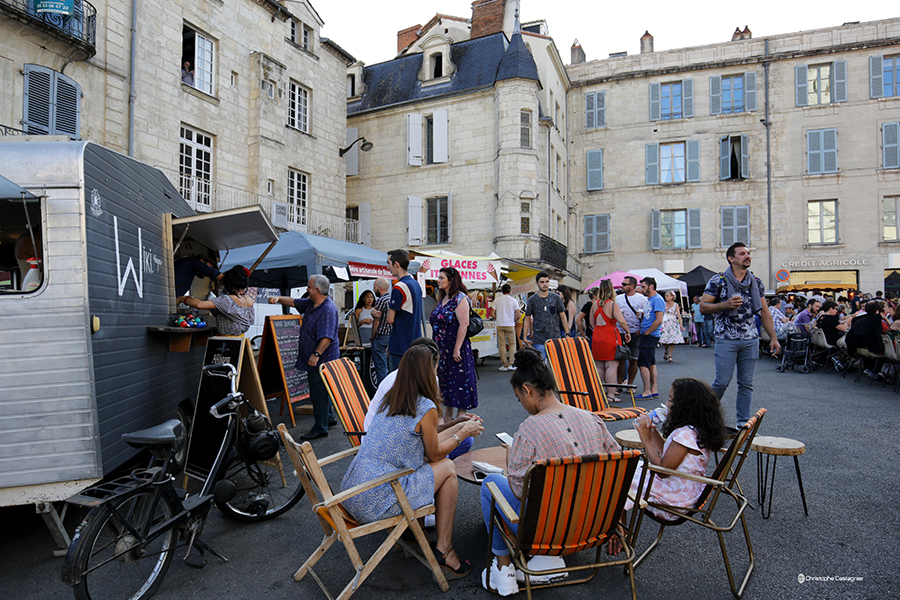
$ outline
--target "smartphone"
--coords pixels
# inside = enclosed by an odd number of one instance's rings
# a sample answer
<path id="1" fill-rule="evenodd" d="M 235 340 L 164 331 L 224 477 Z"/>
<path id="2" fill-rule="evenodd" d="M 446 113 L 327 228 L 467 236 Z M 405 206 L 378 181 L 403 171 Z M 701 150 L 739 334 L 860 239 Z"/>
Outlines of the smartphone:
<path id="1" fill-rule="evenodd" d="M 488 475 L 479 471 L 473 471 L 473 477 L 475 481 L 480 482 L 484 480 L 486 477 Z"/>
<path id="2" fill-rule="evenodd" d="M 501 442 L 510 446 L 513 444 L 513 439 L 508 433 L 502 432 L 495 435 Z"/>

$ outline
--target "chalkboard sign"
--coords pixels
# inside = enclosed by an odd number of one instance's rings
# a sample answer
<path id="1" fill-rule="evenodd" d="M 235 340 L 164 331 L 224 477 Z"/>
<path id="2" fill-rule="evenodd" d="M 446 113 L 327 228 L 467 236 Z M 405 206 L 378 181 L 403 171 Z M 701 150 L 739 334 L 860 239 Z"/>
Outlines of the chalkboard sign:
<path id="1" fill-rule="evenodd" d="M 292 408 L 293 404 L 309 397 L 309 387 L 306 371 L 295 369 L 299 348 L 300 330 L 302 315 L 282 315 L 280 316 L 267 316 L 263 331 L 258 364 L 265 397 L 270 398 L 280 396 L 282 400 L 282 409 L 288 405 L 292 424 L 296 424 Z"/>

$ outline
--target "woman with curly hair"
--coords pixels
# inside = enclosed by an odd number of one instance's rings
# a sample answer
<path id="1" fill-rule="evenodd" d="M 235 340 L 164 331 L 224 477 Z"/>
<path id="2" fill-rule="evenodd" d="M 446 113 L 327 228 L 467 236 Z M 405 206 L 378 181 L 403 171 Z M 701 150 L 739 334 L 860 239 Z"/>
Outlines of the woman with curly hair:
<path id="1" fill-rule="evenodd" d="M 223 274 L 222 285 L 224 292 L 212 300 L 201 300 L 187 296 L 182 296 L 176 299 L 192 308 L 212 311 L 216 318 L 217 335 L 242 336 L 254 322 L 255 316 L 254 304 L 255 298 L 248 294 L 249 271 L 241 265 L 236 265 Z"/>

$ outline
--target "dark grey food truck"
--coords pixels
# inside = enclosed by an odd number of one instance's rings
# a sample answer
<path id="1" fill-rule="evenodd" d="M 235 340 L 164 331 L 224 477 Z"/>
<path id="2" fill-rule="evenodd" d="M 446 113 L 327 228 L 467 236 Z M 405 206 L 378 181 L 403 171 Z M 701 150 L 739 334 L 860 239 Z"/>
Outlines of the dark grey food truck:
<path id="1" fill-rule="evenodd" d="M 159 170 L 89 142 L 56 141 L 28 136 L 17 141 L 0 142 L 0 306 L 0 506 L 35 504 L 45 507 L 92 485 L 136 452 L 121 441 L 121 434 L 156 425 L 188 407 L 197 393 L 203 357 L 202 329 L 186 333 L 165 332 L 176 307 L 174 260 L 183 256 L 213 256 L 234 247 L 277 241 L 277 234 L 259 206 L 197 215 Z"/>

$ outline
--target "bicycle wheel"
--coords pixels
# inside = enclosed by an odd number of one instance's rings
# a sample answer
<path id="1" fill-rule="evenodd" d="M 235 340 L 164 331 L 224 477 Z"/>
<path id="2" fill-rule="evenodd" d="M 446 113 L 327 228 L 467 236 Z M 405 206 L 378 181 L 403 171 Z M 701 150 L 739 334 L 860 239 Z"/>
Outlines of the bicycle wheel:
<path id="1" fill-rule="evenodd" d="M 175 512 L 173 503 L 166 495 L 160 495 L 154 505 L 154 491 L 147 488 L 114 503 L 115 514 L 104 504 L 90 512 L 81 529 L 74 559 L 74 571 L 81 574 L 81 580 L 73 587 L 77 600 L 139 600 L 151 597 L 159 586 L 174 556 L 173 550 L 177 541 L 177 531 L 172 529 L 142 543 L 127 528 L 122 520 L 139 533 L 147 522 L 153 527 L 171 518 Z"/>
<path id="2" fill-rule="evenodd" d="M 250 522 L 267 520 L 279 516 L 294 506 L 303 496 L 305 491 L 299 478 L 295 476 L 293 466 L 283 446 L 280 445 L 278 454 L 270 460 L 259 462 L 244 461 L 235 456 L 226 468 L 224 478 L 233 482 L 236 487 L 236 496 L 228 502 L 216 502 L 217 506 L 224 516 L 231 519 Z"/>

